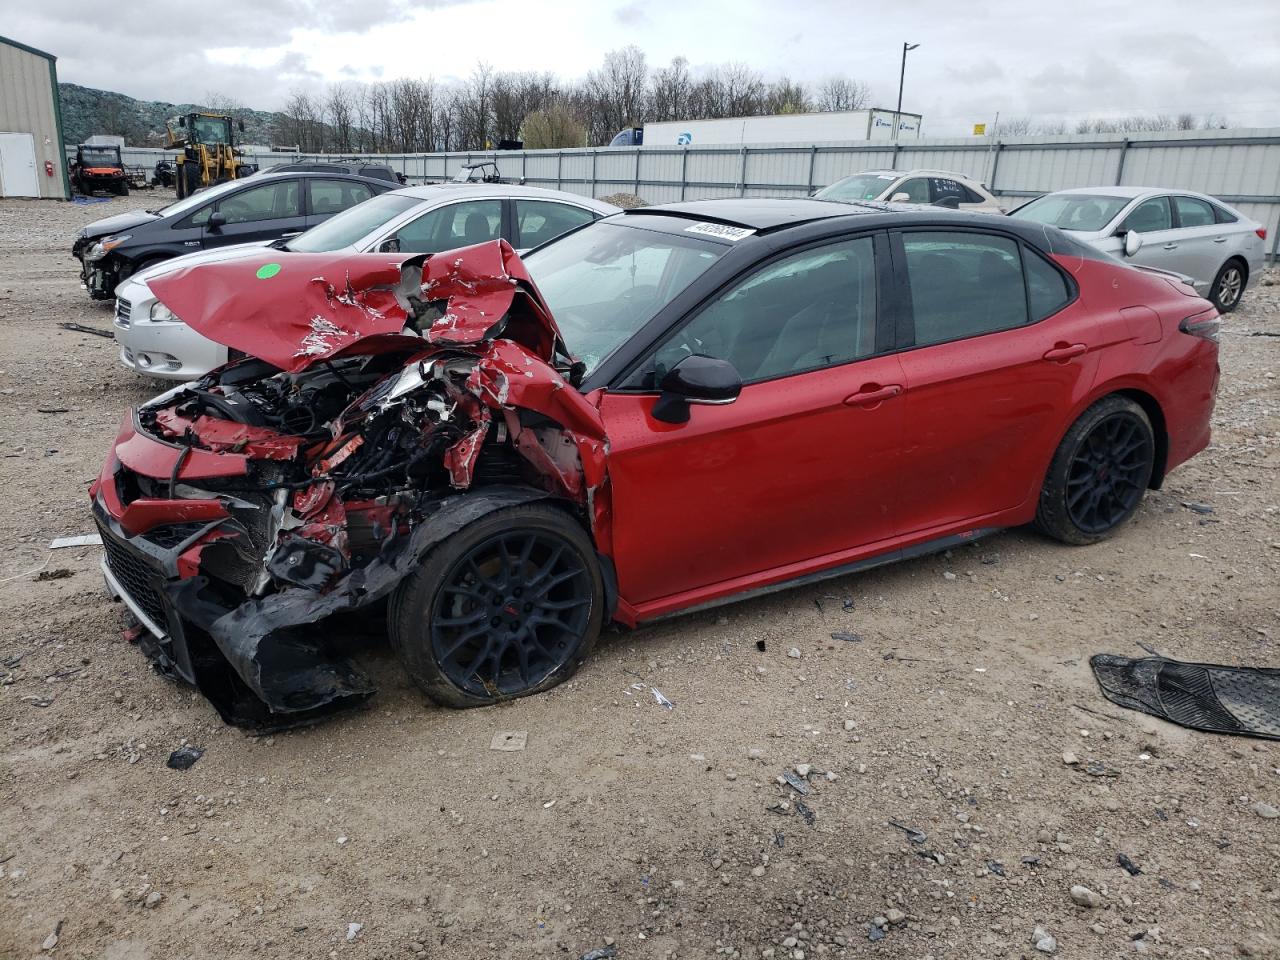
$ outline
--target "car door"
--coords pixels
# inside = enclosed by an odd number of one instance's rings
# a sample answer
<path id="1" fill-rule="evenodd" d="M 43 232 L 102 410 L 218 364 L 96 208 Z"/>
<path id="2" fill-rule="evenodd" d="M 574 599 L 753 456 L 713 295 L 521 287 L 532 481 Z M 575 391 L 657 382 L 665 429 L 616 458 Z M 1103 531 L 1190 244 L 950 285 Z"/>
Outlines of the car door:
<path id="1" fill-rule="evenodd" d="M 893 186 L 882 195 L 881 199 L 892 200 L 905 193 L 905 198 L 898 202 L 925 204 L 931 203 L 931 193 L 928 179 L 924 177 L 910 177 Z"/>
<path id="2" fill-rule="evenodd" d="M 1192 277 L 1199 292 L 1205 294 L 1228 255 L 1228 235 L 1217 222 L 1213 206 L 1205 200 L 1189 196 L 1173 195 L 1172 202 L 1176 225 L 1177 245 L 1167 260 L 1168 268 Z"/>
<path id="3" fill-rule="evenodd" d="M 521 253 L 554 239 L 564 233 L 596 218 L 596 214 L 591 210 L 565 202 L 536 199 L 514 198 L 513 236 L 509 238 L 513 246 Z"/>
<path id="4" fill-rule="evenodd" d="M 821 556 L 836 565 L 851 548 L 891 536 L 902 414 L 901 373 L 897 358 L 877 354 L 878 319 L 884 314 L 886 237 L 882 234 L 839 239 L 776 258 L 729 285 L 675 328 L 619 390 L 606 392 L 599 406 L 610 441 L 613 552 L 622 596 L 635 605 L 774 570 L 785 580 L 790 569 Z M 658 395 L 642 386 L 660 382 L 663 372 L 693 352 L 730 361 L 745 383 L 736 401 L 721 405 L 692 405 L 687 423 L 671 424 L 651 416 Z"/>
<path id="5" fill-rule="evenodd" d="M 901 297 L 910 306 L 901 359 L 905 381 L 905 422 L 898 494 L 899 532 L 907 536 L 968 523 L 978 527 L 1001 512 L 1022 506 L 1039 488 L 1048 458 L 1065 428 L 1064 414 L 1091 388 L 1098 364 L 1099 330 L 1066 274 L 1036 251 L 1007 234 L 931 227 L 901 231 L 892 235 Z"/>
<path id="6" fill-rule="evenodd" d="M 1168 196 L 1149 197 L 1138 203 L 1123 219 L 1117 233 L 1122 236 L 1132 229 L 1142 235 L 1143 244 L 1136 254 L 1126 257 L 1123 253 L 1123 239 L 1118 245 L 1120 252 L 1116 255 L 1133 263 L 1168 270 L 1177 270 L 1172 265 L 1176 260 L 1180 237 L 1173 218 L 1172 207 Z"/>
<path id="7" fill-rule="evenodd" d="M 308 178 L 305 180 L 307 197 L 306 218 L 306 227 L 309 228 L 350 207 L 369 199 L 373 194 L 373 189 L 367 184 L 354 180 Z"/>
<path id="8" fill-rule="evenodd" d="M 433 253 L 497 239 L 503 235 L 503 200 L 487 198 L 457 201 L 438 206 L 403 224 L 379 244 L 379 248 L 395 249 L 401 252 Z"/>
<path id="9" fill-rule="evenodd" d="M 208 248 L 244 242 L 277 239 L 287 234 L 301 232 L 305 226 L 302 206 L 301 183 L 297 178 L 274 178 L 258 185 L 247 180 L 245 189 L 235 191 L 219 199 L 212 209 L 205 208 L 192 217 L 192 223 L 203 227 L 202 246 Z M 216 212 L 224 221 L 218 224 L 211 215 Z"/>

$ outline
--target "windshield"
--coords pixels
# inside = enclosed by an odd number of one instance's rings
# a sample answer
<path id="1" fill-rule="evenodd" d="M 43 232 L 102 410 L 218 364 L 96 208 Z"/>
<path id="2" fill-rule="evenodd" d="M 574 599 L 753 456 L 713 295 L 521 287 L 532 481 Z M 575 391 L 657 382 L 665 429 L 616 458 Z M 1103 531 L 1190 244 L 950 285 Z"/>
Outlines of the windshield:
<path id="1" fill-rule="evenodd" d="M 229 137 L 229 123 L 225 120 L 217 118 L 193 117 L 190 123 L 189 130 L 191 142 L 205 144 L 218 144 L 230 142 Z"/>
<path id="2" fill-rule="evenodd" d="M 232 180 L 202 189 L 177 202 L 147 212 L 163 216 L 180 215 L 203 205 L 208 202 L 228 193 L 243 185 L 241 181 Z"/>
<path id="3" fill-rule="evenodd" d="M 383 194 L 348 208 L 289 241 L 284 249 L 300 252 L 328 252 L 351 246 L 372 231 L 412 208 L 425 202 L 419 198 L 398 194 Z"/>
<path id="4" fill-rule="evenodd" d="M 716 261 L 729 248 L 725 245 L 612 222 L 596 222 L 569 234 L 529 254 L 524 261 L 553 314 L 571 352 L 585 364 L 588 373 L 642 327 Z"/>
<path id="5" fill-rule="evenodd" d="M 1104 229 L 1129 202 L 1131 198 L 1100 195 L 1058 193 L 1046 195 L 1027 204 L 1012 212 L 1011 216 L 1057 227 L 1061 229 L 1088 232 L 1095 232 Z"/>
<path id="6" fill-rule="evenodd" d="M 902 176 L 896 172 L 873 173 L 858 174 L 839 180 L 814 194 L 815 199 L 838 201 L 850 201 L 873 200 L 880 198 L 886 189 Z"/>
<path id="7" fill-rule="evenodd" d="M 81 148 L 81 155 L 83 163 L 87 166 L 115 166 L 120 164 L 116 153 L 113 149 L 105 148 Z"/>

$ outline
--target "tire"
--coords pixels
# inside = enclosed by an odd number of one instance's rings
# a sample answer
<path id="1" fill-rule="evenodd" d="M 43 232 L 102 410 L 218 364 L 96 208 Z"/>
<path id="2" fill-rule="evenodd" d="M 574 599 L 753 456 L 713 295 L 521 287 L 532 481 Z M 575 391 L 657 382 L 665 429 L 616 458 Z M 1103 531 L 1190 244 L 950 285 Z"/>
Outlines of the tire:
<path id="1" fill-rule="evenodd" d="M 135 264 L 128 262 L 122 264 L 117 273 L 117 284 L 122 282 L 135 274 L 143 271 L 170 258 L 161 256 L 162 257 L 152 257 L 142 260 Z"/>
<path id="2" fill-rule="evenodd" d="M 1219 271 L 1210 289 L 1209 298 L 1220 314 L 1226 314 L 1234 310 L 1238 305 L 1247 285 L 1247 269 L 1239 260 L 1233 259 L 1227 261 Z"/>
<path id="3" fill-rule="evenodd" d="M 502 509 L 467 525 L 431 550 L 414 573 L 403 581 L 392 596 L 388 619 L 391 644 L 415 683 L 437 704 L 457 708 L 475 707 L 542 692 L 570 678 L 593 649 L 602 626 L 604 599 L 603 581 L 593 543 L 581 526 L 562 510 L 536 502 Z"/>
<path id="4" fill-rule="evenodd" d="M 1034 525 L 1044 534 L 1066 543 L 1080 545 L 1102 541 L 1131 518 L 1141 501 L 1154 470 L 1155 436 L 1148 416 L 1137 403 L 1118 395 L 1111 395 L 1090 406 L 1070 428 L 1054 454 L 1042 488 Z"/>

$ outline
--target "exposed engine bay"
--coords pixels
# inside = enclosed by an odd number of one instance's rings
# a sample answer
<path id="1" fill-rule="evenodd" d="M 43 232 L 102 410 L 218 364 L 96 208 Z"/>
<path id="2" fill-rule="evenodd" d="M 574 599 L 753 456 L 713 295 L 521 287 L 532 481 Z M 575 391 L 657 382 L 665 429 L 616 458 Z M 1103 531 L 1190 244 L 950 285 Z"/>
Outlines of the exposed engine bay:
<path id="1" fill-rule="evenodd" d="M 372 685 L 308 626 L 327 616 L 372 605 L 387 596 L 435 543 L 493 505 L 552 498 L 564 503 L 596 538 L 606 537 L 605 437 L 595 406 L 574 387 L 579 371 L 518 257 L 503 240 L 400 263 L 383 255 L 296 255 L 288 261 L 294 277 L 285 282 L 256 262 L 195 266 L 154 281 L 156 295 L 202 333 L 256 356 L 231 363 L 149 402 L 128 417 L 91 495 L 106 549 L 108 582 L 127 601 L 150 635 L 143 644 L 159 667 L 201 687 L 228 721 L 268 728 L 287 726 L 373 692 Z M 272 284 L 246 287 L 246 273 Z"/>

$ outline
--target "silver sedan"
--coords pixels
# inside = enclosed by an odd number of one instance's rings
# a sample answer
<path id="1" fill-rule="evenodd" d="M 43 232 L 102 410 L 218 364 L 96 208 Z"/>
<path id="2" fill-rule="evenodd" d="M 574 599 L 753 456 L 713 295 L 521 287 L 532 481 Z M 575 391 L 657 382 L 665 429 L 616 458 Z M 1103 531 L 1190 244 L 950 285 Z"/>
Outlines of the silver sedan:
<path id="1" fill-rule="evenodd" d="M 1217 199 L 1191 191 L 1134 187 L 1065 189 L 1039 198 L 1013 211 L 1012 216 L 1055 226 L 1098 249 L 1134 263 L 1180 273 L 1191 278 L 1198 293 L 1210 299 L 1223 314 L 1237 306 L 1250 278 L 1264 267 L 1266 228 Z"/>
<path id="2" fill-rule="evenodd" d="M 433 253 L 504 237 L 521 253 L 578 226 L 620 211 L 612 205 L 572 193 L 508 184 L 449 184 L 423 185 L 386 193 L 352 207 L 292 239 L 270 243 L 239 244 L 170 259 L 130 277 L 116 287 L 115 334 L 122 364 L 136 372 L 161 379 L 191 380 L 228 361 L 228 348 L 199 335 L 152 294 L 148 281 L 172 271 L 199 263 L 219 262 L 257 254 L 263 246 L 272 245 L 285 256 L 292 252 L 378 252 Z"/>

